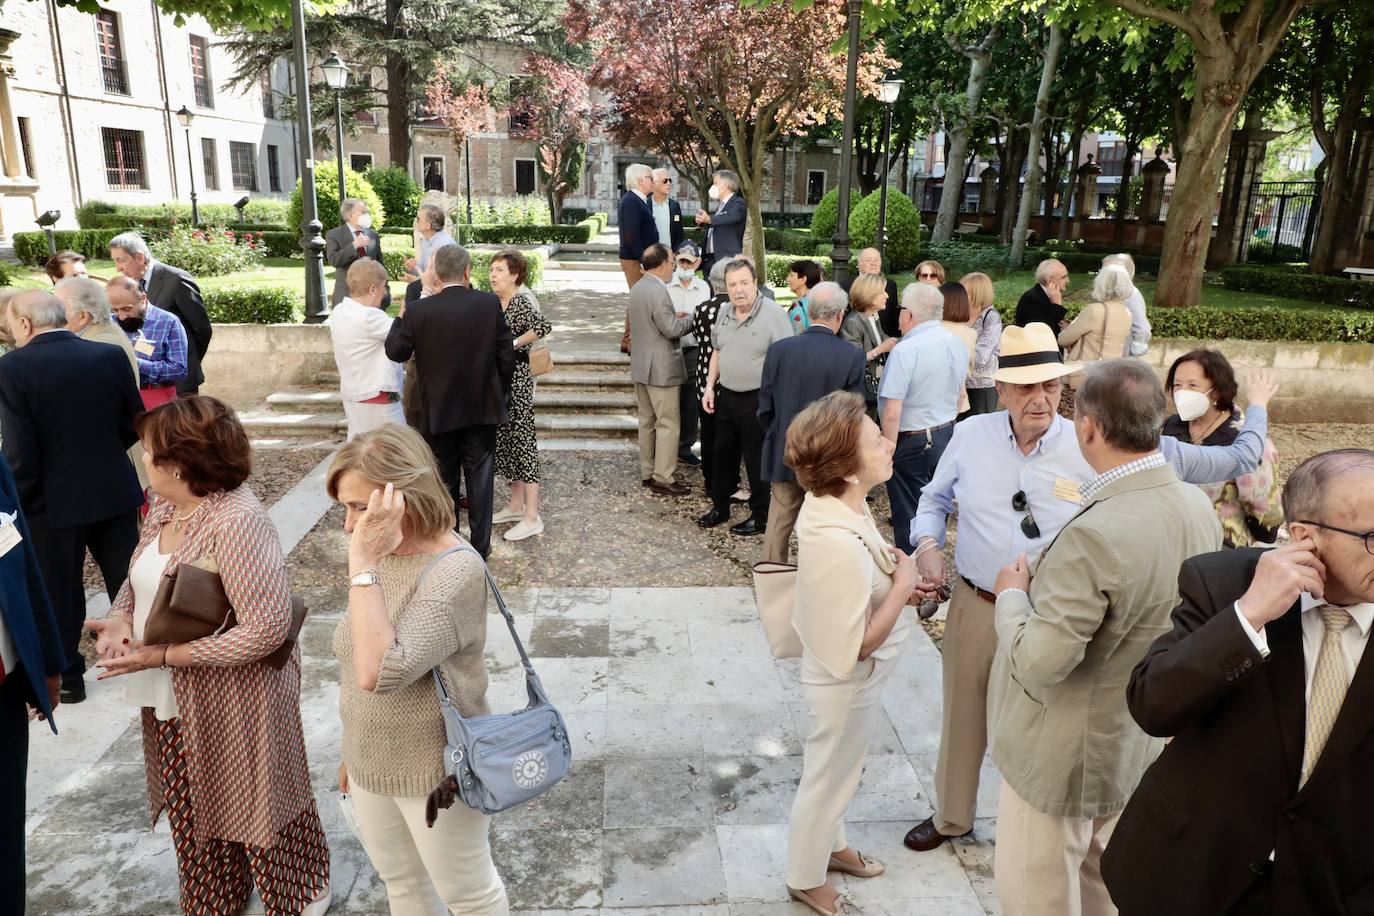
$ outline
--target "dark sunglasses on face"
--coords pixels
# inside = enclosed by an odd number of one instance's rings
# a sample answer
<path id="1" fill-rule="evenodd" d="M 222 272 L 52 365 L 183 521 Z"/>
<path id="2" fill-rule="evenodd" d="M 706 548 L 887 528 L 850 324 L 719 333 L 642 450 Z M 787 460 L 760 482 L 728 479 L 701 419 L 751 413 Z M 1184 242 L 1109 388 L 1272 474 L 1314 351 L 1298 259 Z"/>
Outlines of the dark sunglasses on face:
<path id="1" fill-rule="evenodd" d="M 918 279 L 924 280 L 925 279 L 938 279 L 937 274 L 930 272 L 922 272 L 918 274 Z"/>
<path id="2" fill-rule="evenodd" d="M 1037 539 L 1042 535 L 1031 513 L 1025 491 L 1019 491 L 1012 496 L 1011 504 L 1014 511 L 1026 513 L 1020 523 L 1020 528 L 1023 534 L 1029 539 Z"/>

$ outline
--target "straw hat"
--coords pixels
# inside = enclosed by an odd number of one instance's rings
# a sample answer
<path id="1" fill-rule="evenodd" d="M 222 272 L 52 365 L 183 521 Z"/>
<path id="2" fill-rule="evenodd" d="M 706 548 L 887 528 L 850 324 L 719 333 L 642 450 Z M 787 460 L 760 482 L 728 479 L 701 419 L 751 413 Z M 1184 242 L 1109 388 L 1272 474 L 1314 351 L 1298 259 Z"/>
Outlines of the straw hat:
<path id="1" fill-rule="evenodd" d="M 1036 384 L 1080 371 L 1083 367 L 1080 362 L 1064 363 L 1055 334 L 1047 324 L 1034 322 L 1022 327 L 1013 325 L 1004 328 L 1000 343 L 999 366 L 993 376 L 995 381 L 1013 384 Z"/>

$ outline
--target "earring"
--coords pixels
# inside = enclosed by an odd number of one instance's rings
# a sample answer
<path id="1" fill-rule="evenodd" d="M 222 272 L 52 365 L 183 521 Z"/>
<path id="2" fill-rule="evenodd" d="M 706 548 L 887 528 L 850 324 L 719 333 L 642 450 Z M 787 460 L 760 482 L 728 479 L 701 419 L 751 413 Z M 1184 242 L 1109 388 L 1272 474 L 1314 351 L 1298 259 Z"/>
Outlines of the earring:
<path id="1" fill-rule="evenodd" d="M 861 481 L 856 477 L 845 477 L 845 481 L 853 485 L 857 485 Z"/>
<path id="2" fill-rule="evenodd" d="M 174 479 L 178 480 L 182 480 L 182 473 L 178 470 L 174 470 L 173 475 Z"/>

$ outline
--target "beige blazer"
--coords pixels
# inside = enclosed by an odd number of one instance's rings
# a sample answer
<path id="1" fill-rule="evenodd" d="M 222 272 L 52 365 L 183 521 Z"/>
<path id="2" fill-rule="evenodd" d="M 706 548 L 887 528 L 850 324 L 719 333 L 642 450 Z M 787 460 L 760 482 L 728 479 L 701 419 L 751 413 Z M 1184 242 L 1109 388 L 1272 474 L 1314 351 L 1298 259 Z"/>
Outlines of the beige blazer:
<path id="1" fill-rule="evenodd" d="M 1163 743 L 1140 730 L 1126 708 L 1126 687 L 1133 670 L 1155 639 L 1170 630 L 1170 614 L 1178 602 L 1177 576 L 1184 559 L 1221 549 L 1221 529 L 1205 493 L 1179 481 L 1169 466 L 1132 473 L 1107 485 L 1065 525 L 1036 566 L 1029 594 L 1005 591 L 996 604 L 997 651 L 989 686 L 989 739 L 993 758 L 1010 787 L 1033 808 L 1058 817 L 1093 818 L 1121 811 Z"/>
<path id="2" fill-rule="evenodd" d="M 135 385 L 139 384 L 140 377 L 137 357 L 128 338 L 119 326 L 112 321 L 89 325 L 77 335 L 84 339 L 117 346 L 124 352 L 130 363 L 134 376 Z M 145 466 L 142 459 L 143 449 L 141 442 L 137 442 L 126 451 L 135 470 L 140 486 L 146 491 L 149 483 Z"/>
<path id="3" fill-rule="evenodd" d="M 1092 362 L 1097 360 L 1117 358 L 1125 355 L 1131 332 L 1131 316 L 1129 310 L 1122 301 L 1092 302 L 1083 309 L 1070 325 L 1057 335 L 1060 346 L 1068 348 L 1067 358 L 1072 361 Z M 1077 389 L 1082 383 L 1082 372 L 1069 376 L 1069 384 Z"/>
<path id="4" fill-rule="evenodd" d="M 839 498 L 806 493 L 799 513 L 796 529 L 798 540 L 798 573 L 793 622 L 806 652 L 815 658 L 827 672 L 838 678 L 847 678 L 856 667 L 875 591 L 888 592 L 896 567 L 886 544 L 867 508 L 861 517 Z M 875 589 L 875 567 L 880 587 Z"/>
<path id="5" fill-rule="evenodd" d="M 691 329 L 692 315 L 677 318 L 667 288 L 658 278 L 646 273 L 630 291 L 627 312 L 631 341 L 631 379 L 638 384 L 666 387 L 684 384 L 687 380 L 679 343 L 680 338 Z"/>

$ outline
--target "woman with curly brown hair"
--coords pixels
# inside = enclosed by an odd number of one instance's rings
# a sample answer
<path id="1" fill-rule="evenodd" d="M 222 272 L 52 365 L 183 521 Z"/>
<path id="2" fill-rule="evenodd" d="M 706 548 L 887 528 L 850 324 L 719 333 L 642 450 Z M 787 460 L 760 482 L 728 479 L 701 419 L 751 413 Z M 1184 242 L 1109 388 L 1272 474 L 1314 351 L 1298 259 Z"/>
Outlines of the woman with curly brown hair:
<path id="1" fill-rule="evenodd" d="M 166 809 L 178 868 L 181 909 L 189 914 L 239 913 L 256 883 L 268 916 L 321 916 L 329 906 L 329 852 L 312 793 L 300 717 L 300 654 L 295 648 L 279 670 L 263 662 L 286 641 L 291 620 L 291 601 L 278 532 L 245 481 L 251 470 L 251 451 L 246 433 L 232 410 L 215 398 L 196 396 L 170 402 L 140 416 L 137 425 L 153 498 L 127 577 L 107 617 L 86 622 L 97 634 L 103 677 L 126 676 L 129 702 L 141 710 L 148 799 L 153 820 Z M 237 623 L 219 634 L 184 643 L 150 645 L 143 642 L 144 628 L 163 574 L 185 563 L 218 573 Z"/>

